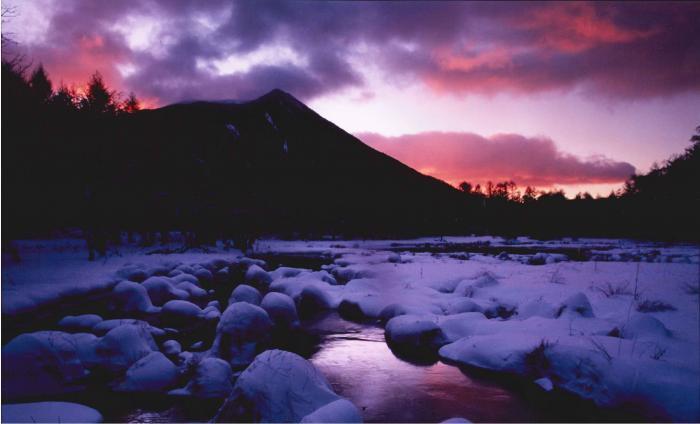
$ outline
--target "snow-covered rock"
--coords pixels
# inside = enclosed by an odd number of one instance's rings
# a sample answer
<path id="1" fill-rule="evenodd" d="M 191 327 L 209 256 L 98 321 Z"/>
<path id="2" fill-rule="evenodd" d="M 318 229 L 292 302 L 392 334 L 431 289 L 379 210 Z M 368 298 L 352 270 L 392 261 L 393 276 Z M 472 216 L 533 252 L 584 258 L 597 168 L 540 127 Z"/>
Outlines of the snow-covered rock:
<path id="1" fill-rule="evenodd" d="M 266 311 L 273 322 L 278 328 L 296 328 L 299 324 L 299 320 L 295 304 L 292 298 L 283 293 L 269 292 L 263 299 L 260 306 Z"/>
<path id="2" fill-rule="evenodd" d="M 137 361 L 128 368 L 123 382 L 114 387 L 116 391 L 137 392 L 159 392 L 169 389 L 176 381 L 178 376 L 178 372 L 176 367 L 163 353 L 155 351 L 150 353 Z"/>
<path id="3" fill-rule="evenodd" d="M 196 304 L 183 300 L 171 300 L 164 304 L 161 311 L 161 319 L 169 325 L 180 326 L 193 323 L 201 317 L 203 312 Z"/>
<path id="4" fill-rule="evenodd" d="M 472 300 L 465 298 L 459 298 L 449 304 L 446 312 L 450 315 L 463 313 L 468 312 L 482 312 L 483 308 L 478 304 Z"/>
<path id="5" fill-rule="evenodd" d="M 303 423 L 327 423 L 331 422 L 336 423 L 361 423 L 363 420 L 357 407 L 346 399 L 342 398 L 320 407 L 310 414 L 303 417 L 300 422 Z"/>
<path id="6" fill-rule="evenodd" d="M 153 337 L 162 337 L 167 333 L 159 328 L 152 326 L 145 321 L 136 319 L 126 318 L 128 319 L 113 319 L 101 321 L 92 328 L 91 332 L 99 336 L 103 336 L 113 329 L 125 325 L 134 325 L 146 328 Z"/>
<path id="7" fill-rule="evenodd" d="M 217 358 L 205 358 L 196 365 L 194 376 L 185 388 L 174 390 L 169 393 L 175 395 L 180 395 L 193 396 L 199 398 L 224 398 L 231 394 L 233 374 L 230 365 L 224 360 Z"/>
<path id="8" fill-rule="evenodd" d="M 154 305 L 161 306 L 170 300 L 179 299 L 186 299 L 190 296 L 188 292 L 175 288 L 171 282 L 167 277 L 154 276 L 149 278 L 142 283 L 142 286 L 146 289 L 151 300 Z"/>
<path id="9" fill-rule="evenodd" d="M 266 289 L 272 281 L 272 277 L 264 270 L 257 264 L 252 264 L 247 270 L 244 277 L 246 282 L 254 286 L 259 287 L 262 289 Z"/>
<path id="10" fill-rule="evenodd" d="M 393 318 L 387 322 L 385 329 L 385 336 L 388 344 L 393 348 L 407 354 L 415 353 L 419 355 L 434 352 L 447 341 L 439 325 L 437 324 L 435 319 L 429 316 L 406 315 L 402 315 Z"/>
<path id="11" fill-rule="evenodd" d="M 213 276 L 212 272 L 205 268 L 201 268 L 196 270 L 195 270 L 193 275 L 198 279 L 198 281 L 205 283 L 209 283 L 213 281 Z"/>
<path id="12" fill-rule="evenodd" d="M 208 321 L 214 321 L 220 319 L 221 313 L 218 307 L 212 306 L 206 306 L 202 311 L 202 318 Z"/>
<path id="13" fill-rule="evenodd" d="M 337 401 L 342 400 L 333 390 L 325 378 L 311 363 L 294 353 L 278 350 L 268 350 L 257 356 L 239 377 L 229 398 L 217 418 L 221 421 L 230 421 L 239 416 L 245 417 L 252 421 L 261 422 L 299 422 L 306 417 L 307 422 L 321 421 L 328 422 L 345 422 L 352 419 L 361 420 L 361 413 L 351 404 Z"/>
<path id="14" fill-rule="evenodd" d="M 72 332 L 79 332 L 90 331 L 92 328 L 103 320 L 99 315 L 91 314 L 85 314 L 76 316 L 69 315 L 61 319 L 58 323 L 58 327 L 65 331 Z"/>
<path id="15" fill-rule="evenodd" d="M 49 395 L 72 391 L 80 389 L 79 383 L 87 374 L 81 360 L 72 334 L 55 331 L 42 331 L 38 332 L 23 334 L 13 339 L 2 348 L 2 388 L 3 396 L 10 399 L 28 396 Z"/>
<path id="16" fill-rule="evenodd" d="M 148 278 L 150 274 L 148 270 L 144 264 L 128 264 L 123 267 L 116 272 L 117 277 L 124 280 L 128 280 L 134 282 L 141 282 Z"/>
<path id="17" fill-rule="evenodd" d="M 63 423 L 99 423 L 103 421 L 103 417 L 97 410 L 77 403 L 61 402 L 36 402 L 32 403 L 10 404 L 2 404 L 2 421 L 8 423 L 46 423 L 50 422 Z"/>
<path id="18" fill-rule="evenodd" d="M 122 325 L 111 330 L 103 337 L 99 341 L 96 346 L 96 354 L 100 359 L 102 367 L 111 371 L 117 372 L 124 371 L 137 361 L 151 353 L 152 351 L 157 350 L 157 346 L 149 331 L 145 326 L 133 325 Z"/>
<path id="19" fill-rule="evenodd" d="M 258 345 L 268 339 L 272 323 L 264 309 L 246 302 L 237 302 L 230 305 L 223 313 L 216 329 L 216 336 L 209 354 L 225 360 L 235 369 L 250 363 L 257 353 Z"/>
<path id="20" fill-rule="evenodd" d="M 229 299 L 229 304 L 237 302 L 247 302 L 254 305 L 260 305 L 262 297 L 259 291 L 255 288 L 249 285 L 243 284 L 239 284 L 233 291 Z"/>
<path id="21" fill-rule="evenodd" d="M 151 299 L 145 287 L 140 284 L 130 281 L 122 281 L 113 288 L 112 296 L 110 304 L 110 309 L 127 313 L 154 313 L 160 310 L 152 304 Z"/>
<path id="22" fill-rule="evenodd" d="M 195 276 L 190 273 L 186 273 L 182 273 L 177 275 L 173 277 L 172 276 L 172 281 L 177 285 L 184 282 L 188 282 L 195 285 L 199 286 L 199 280 Z"/>
<path id="23" fill-rule="evenodd" d="M 302 289 L 298 296 L 299 309 L 299 313 L 306 314 L 312 314 L 323 310 L 332 309 L 336 307 L 338 303 L 331 295 L 320 287 L 312 285 L 308 285 Z"/>
<path id="24" fill-rule="evenodd" d="M 189 281 L 183 281 L 175 284 L 176 289 L 184 291 L 188 293 L 188 297 L 192 299 L 199 300 L 206 298 L 208 294 L 207 291 L 201 288 L 197 285 Z"/>
<path id="25" fill-rule="evenodd" d="M 386 306 L 380 311 L 379 318 L 379 322 L 384 324 L 393 318 L 399 316 L 408 314 L 407 308 L 403 305 L 399 303 L 393 303 Z"/>
<path id="26" fill-rule="evenodd" d="M 161 392 L 172 386 L 177 380 L 178 374 L 177 369 L 173 363 L 160 352 L 152 352 L 135 362 L 126 370 L 126 374 L 123 381 L 115 387 L 115 390 L 125 392 Z"/>
<path id="27" fill-rule="evenodd" d="M 170 358 L 178 357 L 182 350 L 181 344 L 175 340 L 168 340 L 163 343 L 162 348 L 163 353 Z"/>
<path id="28" fill-rule="evenodd" d="M 273 281 L 282 278 L 289 278 L 298 276 L 302 272 L 308 272 L 309 270 L 298 268 L 280 266 L 276 269 L 270 272 L 269 274 Z"/>

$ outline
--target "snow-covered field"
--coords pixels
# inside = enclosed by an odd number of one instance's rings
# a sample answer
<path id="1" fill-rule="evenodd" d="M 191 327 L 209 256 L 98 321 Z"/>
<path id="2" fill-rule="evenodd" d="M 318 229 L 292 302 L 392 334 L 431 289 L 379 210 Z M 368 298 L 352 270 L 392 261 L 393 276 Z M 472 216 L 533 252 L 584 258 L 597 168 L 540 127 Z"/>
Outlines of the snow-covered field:
<path id="1" fill-rule="evenodd" d="M 275 350 L 275 334 L 303 331 L 301 320 L 323 309 L 337 309 L 344 318 L 378 323 L 385 327 L 386 340 L 394 352 L 405 358 L 435 356 L 448 363 L 531 381 L 535 390 L 568 392 L 596 402 L 600 407 L 629 407 L 657 420 L 700 421 L 700 335 L 698 295 L 700 252 L 697 246 L 634 242 L 626 240 L 576 239 L 543 242 L 526 238 L 464 237 L 371 241 L 258 241 L 250 257 L 278 257 L 313 256 L 325 259 L 322 269 L 271 267 L 260 259 L 247 258 L 239 251 L 215 250 L 172 254 L 150 254 L 145 248 L 123 247 L 103 260 L 89 263 L 81 240 L 16 241 L 20 263 L 3 256 L 2 279 L 3 334 L 25 327 L 34 332 L 2 341 L 3 402 L 47 401 L 100 384 L 122 392 L 168 393 L 172 396 L 227 399 L 218 418 L 244 417 L 253 420 L 360 421 L 361 411 L 336 393 L 313 365 L 296 354 Z M 3 416 L 19 417 L 26 409 L 3 405 Z M 44 402 L 51 414 L 65 406 L 66 414 L 75 413 L 76 407 Z M 78 408 L 78 417 L 96 417 Z"/>

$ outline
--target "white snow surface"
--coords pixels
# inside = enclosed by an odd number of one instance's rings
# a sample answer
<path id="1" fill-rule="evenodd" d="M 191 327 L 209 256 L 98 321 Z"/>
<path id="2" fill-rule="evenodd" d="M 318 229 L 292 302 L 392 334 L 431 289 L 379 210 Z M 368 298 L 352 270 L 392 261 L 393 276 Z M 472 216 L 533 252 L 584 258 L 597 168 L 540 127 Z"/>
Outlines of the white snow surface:
<path id="1" fill-rule="evenodd" d="M 115 311 L 145 314 L 159 314 L 142 282 L 154 277 L 172 287 L 176 296 L 194 297 L 193 287 L 179 287 L 184 282 L 194 285 L 214 280 L 214 275 L 234 263 L 246 270 L 244 281 L 263 293 L 287 295 L 299 308 L 344 309 L 385 323 L 388 336 L 410 345 L 434 343 L 441 357 L 454 363 L 518 375 L 544 388 L 567 390 L 607 407 L 631 402 L 664 413 L 674 421 L 700 421 L 700 332 L 698 298 L 700 251 L 697 246 L 608 239 L 572 239 L 540 241 L 527 238 L 507 239 L 495 237 L 447 237 L 410 240 L 302 241 L 261 240 L 256 243 L 255 253 L 316 254 L 329 259 L 321 271 L 283 267 L 268 272 L 263 261 L 241 258 L 240 252 L 191 253 L 147 256 L 145 250 L 124 248 L 122 255 L 87 263 L 81 242 L 66 240 L 17 242 L 22 262 L 3 261 L 2 310 L 4 318 L 40 311 L 42 306 L 112 290 Z M 133 324 L 114 327 L 101 339 L 86 333 L 54 335 L 60 340 L 76 337 L 82 341 L 80 349 L 50 346 L 37 335 L 11 342 L 3 348 L 3 359 L 13 352 L 36 350 L 60 379 L 45 386 L 54 387 L 79 376 L 82 362 L 99 364 L 114 372 L 124 372 L 136 362 L 158 350 L 152 336 L 161 330 Z M 213 304 L 201 314 L 219 320 L 216 338 L 207 356 L 221 359 L 238 369 L 253 361 L 257 344 L 264 340 L 277 318 L 270 303 L 261 308 L 241 301 L 231 304 L 222 315 Z M 590 249 L 594 255 L 590 261 L 574 262 L 556 249 Z M 96 332 L 85 317 L 63 321 L 65 330 Z M 499 250 L 512 246 L 532 248 L 532 254 L 488 254 L 478 250 L 486 246 Z M 294 420 L 320 420 L 322 410 L 312 415 L 317 408 L 295 415 Z M 651 311 L 637 310 L 644 303 L 670 306 Z M 550 367 L 538 366 L 537 359 L 549 362 Z M 440 337 L 420 337 L 429 331 Z M 114 324 L 99 321 L 95 327 Z"/>
<path id="2" fill-rule="evenodd" d="M 103 417 L 97 410 L 80 404 L 67 402 L 35 402 L 33 403 L 9 404 L 2 404 L 2 421 L 6 423 L 99 423 L 103 421 Z"/>
<path id="3" fill-rule="evenodd" d="M 262 422 L 362 422 L 361 415 L 354 405 L 335 394 L 325 377 L 308 361 L 293 353 L 280 350 L 268 350 L 257 356 L 239 377 L 231 394 L 230 401 L 239 402 L 245 405 L 252 405 L 252 415 Z"/>

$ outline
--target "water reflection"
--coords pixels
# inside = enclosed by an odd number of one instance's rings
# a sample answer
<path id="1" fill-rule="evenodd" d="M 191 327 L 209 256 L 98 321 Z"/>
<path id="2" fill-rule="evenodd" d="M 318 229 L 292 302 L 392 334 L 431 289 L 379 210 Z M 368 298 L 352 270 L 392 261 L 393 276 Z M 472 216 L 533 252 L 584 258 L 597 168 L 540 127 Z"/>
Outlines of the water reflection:
<path id="1" fill-rule="evenodd" d="M 362 409 L 365 420 L 372 422 L 437 422 L 458 415 L 473 421 L 496 421 L 501 422 L 524 421 L 536 421 L 535 416 L 526 402 L 517 395 L 496 384 L 468 377 L 457 368 L 440 362 L 423 366 L 410 363 L 397 358 L 386 345 L 382 328 L 344 321 L 334 314 L 330 314 L 308 329 L 323 334 L 320 349 L 309 360 L 326 375 L 336 392 L 350 400 Z"/>

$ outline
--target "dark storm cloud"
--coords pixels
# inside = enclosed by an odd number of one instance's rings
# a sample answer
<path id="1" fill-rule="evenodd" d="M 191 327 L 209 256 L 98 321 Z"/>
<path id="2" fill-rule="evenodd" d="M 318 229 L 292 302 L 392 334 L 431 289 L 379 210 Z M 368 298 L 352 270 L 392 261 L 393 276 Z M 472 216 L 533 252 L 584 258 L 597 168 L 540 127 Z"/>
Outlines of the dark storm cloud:
<path id="1" fill-rule="evenodd" d="M 217 1 L 165 0 L 105 2 L 75 0 L 50 3 L 50 24 L 44 41 L 26 47 L 35 61 L 42 61 L 57 80 L 81 81 L 97 68 L 121 91 L 132 90 L 144 97 L 157 98 L 160 103 L 195 98 L 249 98 L 279 86 L 304 100 L 349 87 L 363 87 L 362 67 L 378 67 L 384 79 L 397 82 L 416 81 L 441 92 L 460 94 L 521 93 L 580 89 L 595 95 L 618 99 L 647 98 L 700 90 L 700 6 L 696 3 L 527 3 L 345 2 Z M 216 72 L 211 62 L 226 60 L 275 46 L 285 46 L 301 60 L 276 63 L 255 63 L 240 72 Z M 116 31 L 114 26 L 142 25 L 136 17 L 155 18 L 160 24 L 157 34 L 146 50 L 130 49 L 123 31 Z M 116 64 L 133 64 L 134 73 L 118 73 Z"/>

